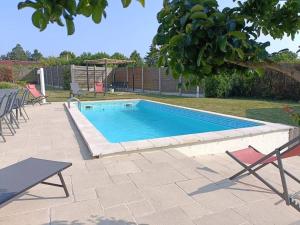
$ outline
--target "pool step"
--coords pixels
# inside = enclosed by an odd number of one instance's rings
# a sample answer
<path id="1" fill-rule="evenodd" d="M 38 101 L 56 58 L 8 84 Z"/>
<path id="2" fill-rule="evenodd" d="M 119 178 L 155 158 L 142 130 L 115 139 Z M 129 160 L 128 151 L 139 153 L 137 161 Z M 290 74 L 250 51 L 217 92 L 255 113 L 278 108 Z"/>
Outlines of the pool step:
<path id="1" fill-rule="evenodd" d="M 290 203 L 290 205 L 294 207 L 294 208 L 300 212 L 300 200 L 298 199 L 293 198 L 295 197 L 289 197 Z"/>

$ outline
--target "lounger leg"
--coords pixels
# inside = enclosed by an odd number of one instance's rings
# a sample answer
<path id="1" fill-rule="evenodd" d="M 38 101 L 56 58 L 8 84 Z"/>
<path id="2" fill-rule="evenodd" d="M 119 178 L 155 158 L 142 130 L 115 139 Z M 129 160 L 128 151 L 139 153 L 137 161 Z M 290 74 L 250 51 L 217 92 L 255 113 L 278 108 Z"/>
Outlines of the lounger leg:
<path id="1" fill-rule="evenodd" d="M 285 200 L 287 205 L 290 205 L 290 202 L 288 194 L 288 190 L 286 181 L 283 169 L 282 161 L 281 156 L 279 151 L 276 152 L 276 153 L 278 164 L 278 166 L 280 173 L 283 189 L 283 194 L 284 200 Z"/>
<path id="2" fill-rule="evenodd" d="M 285 195 L 284 197 L 284 193 L 282 193 L 279 191 L 269 183 L 265 180 L 259 175 L 256 172 L 256 170 L 254 170 L 250 167 L 252 166 L 248 166 L 243 163 L 235 157 L 229 153 L 228 153 L 234 160 L 244 168 L 244 170 L 248 171 L 250 174 L 254 176 L 268 187 L 282 198 L 285 200 L 286 200 Z"/>
<path id="3" fill-rule="evenodd" d="M 20 110 L 21 112 L 23 108 L 23 111 L 25 114 L 27 118 L 28 121 L 29 119 L 29 117 L 25 109 L 25 107 L 21 107 Z M 25 117 L 24 116 L 24 118 L 25 118 Z"/>
<path id="4" fill-rule="evenodd" d="M 4 115 L 3 119 L 4 121 L 7 125 L 9 129 L 13 136 L 15 133 L 16 133 L 13 127 L 12 128 L 9 122 L 5 117 Z"/>
<path id="5" fill-rule="evenodd" d="M 0 134 L 4 142 L 6 142 L 6 140 L 3 134 L 2 123 L 2 118 L 0 118 Z"/>
<path id="6" fill-rule="evenodd" d="M 300 180 L 292 174 L 284 169 L 283 168 L 284 173 L 294 180 L 300 184 Z M 279 167 L 276 163 L 272 162 L 272 166 L 273 165 L 279 169 Z"/>
<path id="7" fill-rule="evenodd" d="M 18 129 L 19 127 L 20 129 L 19 124 L 13 112 L 11 112 L 11 116 L 12 124 L 15 123 L 15 124 Z"/>
<path id="8" fill-rule="evenodd" d="M 65 183 L 62 175 L 61 172 L 58 172 L 58 175 L 60 179 L 61 183 L 66 195 L 66 197 L 69 197 L 69 192 L 68 191 Z"/>

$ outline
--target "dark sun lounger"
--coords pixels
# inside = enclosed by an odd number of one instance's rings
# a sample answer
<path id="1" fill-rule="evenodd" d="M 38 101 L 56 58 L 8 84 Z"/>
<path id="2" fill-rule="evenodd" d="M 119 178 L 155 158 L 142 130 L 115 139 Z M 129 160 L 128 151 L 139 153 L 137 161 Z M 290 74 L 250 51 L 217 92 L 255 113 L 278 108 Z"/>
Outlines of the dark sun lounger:
<path id="1" fill-rule="evenodd" d="M 22 194 L 26 191 L 35 186 L 41 183 L 44 184 L 63 188 L 67 198 L 69 194 L 63 178 L 61 172 L 72 165 L 72 163 L 52 161 L 34 158 L 30 158 L 9 166 L 0 170 L 0 208 L 9 203 L 14 199 Z M 58 175 L 62 184 L 49 183 L 44 181 L 55 175 Z"/>

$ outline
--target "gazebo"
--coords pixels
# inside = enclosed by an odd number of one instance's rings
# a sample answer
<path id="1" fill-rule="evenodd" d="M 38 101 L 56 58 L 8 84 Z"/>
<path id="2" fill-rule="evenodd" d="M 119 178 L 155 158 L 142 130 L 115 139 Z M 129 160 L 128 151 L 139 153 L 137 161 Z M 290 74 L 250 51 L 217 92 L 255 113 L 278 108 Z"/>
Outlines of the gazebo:
<path id="1" fill-rule="evenodd" d="M 95 88 L 96 80 L 96 65 L 104 66 L 105 68 L 105 75 L 104 73 L 105 81 L 105 91 L 103 92 L 106 92 L 107 88 L 107 79 L 108 75 L 107 68 L 108 65 L 126 65 L 133 63 L 135 63 L 135 61 L 131 60 L 110 59 L 106 58 L 101 58 L 103 59 L 86 60 L 84 61 L 86 65 L 87 77 L 87 86 L 89 91 L 89 72 L 88 67 L 91 65 L 95 66 L 94 67 L 94 75 L 93 73 L 94 79 L 94 86 Z M 128 70 L 128 66 L 127 65 L 127 70 Z"/>

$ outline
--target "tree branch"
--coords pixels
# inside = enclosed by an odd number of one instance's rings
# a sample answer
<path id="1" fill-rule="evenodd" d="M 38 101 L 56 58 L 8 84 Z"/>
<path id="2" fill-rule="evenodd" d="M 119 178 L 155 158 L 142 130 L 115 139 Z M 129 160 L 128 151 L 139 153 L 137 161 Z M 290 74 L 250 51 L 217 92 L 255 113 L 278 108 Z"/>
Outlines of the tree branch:
<path id="1" fill-rule="evenodd" d="M 259 63 L 241 62 L 232 61 L 228 60 L 224 60 L 228 63 L 252 69 L 263 68 L 263 69 L 276 71 L 292 78 L 299 82 L 300 82 L 300 65 L 298 69 L 293 65 L 295 64 L 283 63 L 263 62 Z"/>

